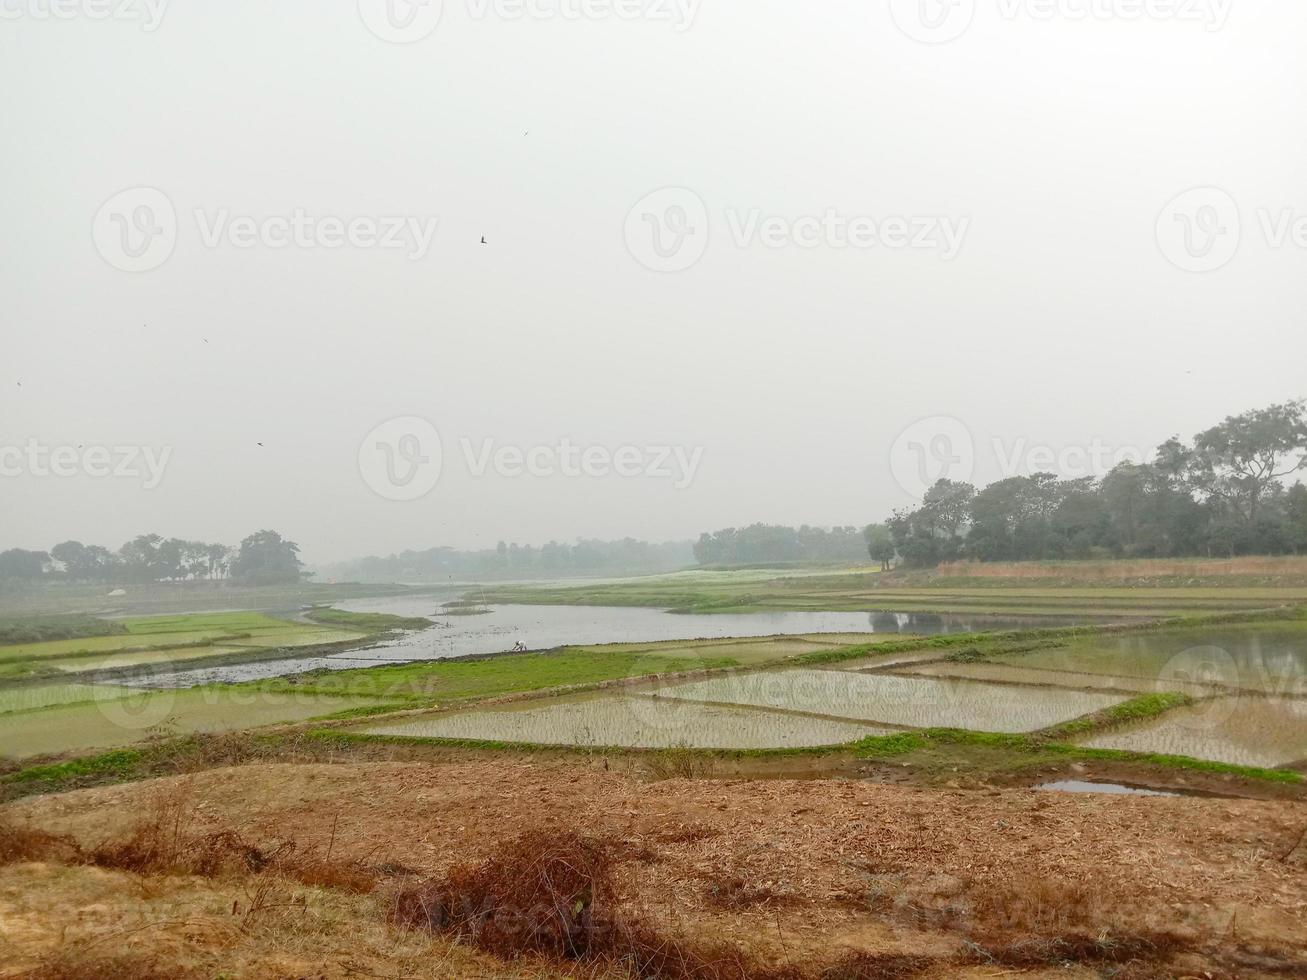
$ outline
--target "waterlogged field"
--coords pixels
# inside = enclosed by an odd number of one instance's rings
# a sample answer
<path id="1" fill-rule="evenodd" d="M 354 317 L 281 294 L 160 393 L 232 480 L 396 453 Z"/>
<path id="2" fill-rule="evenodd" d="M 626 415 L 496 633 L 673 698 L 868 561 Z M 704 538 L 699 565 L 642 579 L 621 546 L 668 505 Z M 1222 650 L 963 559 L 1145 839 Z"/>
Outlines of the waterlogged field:
<path id="1" fill-rule="evenodd" d="M 751 706 L 852 719 L 886 725 L 919 728 L 943 727 L 1007 733 L 1027 732 L 1045 728 L 1107 708 L 1124 700 L 1117 696 L 1051 688 L 1035 689 L 973 681 L 822 670 L 782 670 L 722 675 L 707 680 L 660 688 L 658 697 Z"/>
<path id="2" fill-rule="evenodd" d="M 1273 767 L 1307 759 L 1307 701 L 1236 696 L 1217 699 L 1172 711 L 1145 724 L 1098 735 L 1080 743 L 1088 747 L 1185 756 L 1240 765 Z"/>
<path id="3" fill-rule="evenodd" d="M 0 687 L 0 714 L 11 712 L 25 711 L 61 705 L 124 697 L 134 694 L 132 687 L 70 683 L 49 684 Z"/>
<path id="4" fill-rule="evenodd" d="M 1139 694 L 1168 691 L 1200 696 L 1216 693 L 1219 689 L 1210 685 L 1170 679 L 1164 684 L 1157 678 L 1124 677 L 1108 674 L 1044 669 L 998 663 L 978 663 L 948 662 L 896 667 L 900 672 L 917 676 L 970 679 L 997 683 L 1060 687 L 1078 689 L 1119 691 L 1128 694 Z"/>
<path id="5" fill-rule="evenodd" d="M 0 679 L 13 679 L 62 673 L 77 673 L 229 655 L 250 654 L 270 650 L 360 641 L 364 634 L 329 626 L 280 620 L 258 613 L 239 612 L 182 616 L 131 618 L 120 621 L 126 632 L 109 635 L 0 646 Z"/>
<path id="6" fill-rule="evenodd" d="M 767 605 L 771 589 L 809 589 L 808 598 L 837 606 L 863 590 L 832 588 L 831 575 L 751 575 L 734 581 L 753 592 L 726 597 L 738 607 L 689 604 L 690 614 L 660 610 L 670 585 L 721 588 L 723 579 L 706 573 L 639 585 L 648 601 L 635 608 L 552 605 L 492 606 L 484 616 L 444 616 L 432 595 L 352 602 L 329 623 L 289 622 L 253 612 L 122 620 L 123 632 L 0 645 L 0 755 L 15 758 L 113 748 L 161 735 L 242 729 L 314 719 L 356 709 L 423 709 L 425 715 L 351 725 L 357 733 L 425 738 L 629 748 L 784 749 L 853 743 L 871 735 L 905 732 L 894 751 L 934 744 L 923 764 L 953 730 L 1021 736 L 1013 745 L 1077 737 L 1086 748 L 1115 748 L 1237 764 L 1278 766 L 1307 759 L 1302 732 L 1307 705 L 1307 617 L 1283 611 L 1206 625 L 1056 628 L 1089 622 L 1103 611 L 1160 609 L 1159 598 L 1182 608 L 1243 608 L 1268 601 L 1275 590 L 1152 589 L 1140 603 L 1115 590 L 1110 604 L 1094 589 L 941 588 L 928 598 L 910 589 L 878 590 L 905 600 L 900 611 L 786 610 Z M 1219 724 L 1194 727 L 1233 692 L 1248 692 Z M 544 697 L 501 707 L 474 706 L 487 698 L 536 692 Z M 632 582 L 588 586 L 608 598 Z M 89 685 L 87 670 L 121 669 Z M 541 653 L 503 654 L 518 641 Z M 305 650 L 342 642 L 350 649 Z M 937 611 L 957 602 L 960 613 Z"/>
<path id="7" fill-rule="evenodd" d="M 329 696 L 307 693 L 281 693 L 226 689 L 203 689 L 123 694 L 120 689 L 96 687 L 90 702 L 0 714 L 0 757 L 20 759 L 41 755 L 88 751 L 129 746 L 152 736 L 201 732 L 222 732 L 321 717 L 349 710 L 387 704 L 386 700 Z"/>
<path id="8" fill-rule="evenodd" d="M 889 730 L 845 721 L 638 696 L 605 696 L 497 709 L 446 714 L 394 724 L 369 726 L 362 730 L 365 734 L 586 747 L 658 748 L 691 747 L 718 749 L 763 749 L 844 744 L 872 734 L 889 734 Z"/>
<path id="9" fill-rule="evenodd" d="M 0 757 L 21 758 L 51 753 L 78 752 L 129 745 L 152 735 L 232 730 L 317 717 L 351 708 L 388 704 L 389 700 L 313 694 L 259 692 L 212 688 L 184 692 L 139 690 L 151 682 L 146 667 L 224 657 L 249 658 L 282 648 L 361 641 L 363 633 L 310 623 L 297 623 L 248 612 L 138 618 L 114 621 L 111 633 L 0 645 Z M 105 683 L 83 683 L 65 677 L 113 670 L 122 673 L 103 675 Z"/>
<path id="10" fill-rule="evenodd" d="M 945 575 L 926 572 L 886 574 L 867 566 L 831 570 L 787 569 L 697 570 L 631 580 L 578 584 L 500 586 L 467 595 L 482 602 L 601 606 L 645 606 L 708 613 L 821 610 L 867 611 L 894 610 L 901 614 L 947 614 L 956 616 L 1061 617 L 1081 622 L 1150 618 L 1261 609 L 1307 602 L 1307 560 L 1295 559 L 1251 566 L 1238 562 L 1171 562 L 1162 567 L 1145 563 L 1054 563 L 1027 568 L 1006 566 L 1011 575 L 990 575 L 1000 566 L 958 566 Z"/>
<path id="11" fill-rule="evenodd" d="M 1307 621 L 1276 623 L 1253 623 L 1231 626 L 1084 638 L 1058 648 L 996 657 L 997 661 L 1017 667 L 1130 678 L 1162 690 L 1192 690 L 1192 685 L 1239 689 L 1275 696 L 1307 697 Z"/>

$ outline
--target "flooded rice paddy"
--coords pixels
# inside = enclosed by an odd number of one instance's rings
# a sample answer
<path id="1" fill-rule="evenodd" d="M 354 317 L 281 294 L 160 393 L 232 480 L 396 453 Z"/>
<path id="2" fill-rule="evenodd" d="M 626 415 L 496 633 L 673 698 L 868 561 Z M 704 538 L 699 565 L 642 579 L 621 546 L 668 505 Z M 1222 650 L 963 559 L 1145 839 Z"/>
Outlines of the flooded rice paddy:
<path id="1" fill-rule="evenodd" d="M 1307 701 L 1233 696 L 1215 699 L 1175 710 L 1143 724 L 1101 734 L 1081 742 L 1086 747 L 1120 749 L 1137 752 L 1189 756 L 1200 759 L 1248 766 L 1275 767 L 1307 758 Z"/>
<path id="2" fill-rule="evenodd" d="M 80 684 L 79 683 L 56 683 L 0 688 L 0 714 L 11 712 L 25 711 L 62 705 L 125 697 L 134 693 L 133 689 L 125 686 Z"/>
<path id="3" fill-rule="evenodd" d="M 1196 687 L 1240 689 L 1278 697 L 1307 697 L 1307 633 L 1298 625 L 1257 624 L 1255 628 L 1208 629 L 1093 637 L 1072 643 L 1063 648 L 996 658 L 1001 662 L 1018 667 L 1104 675 L 1134 679 L 1161 690 L 1192 690 Z"/>
<path id="4" fill-rule="evenodd" d="M 1003 663 L 949 663 L 938 663 L 895 665 L 895 669 L 908 674 L 933 677 L 972 679 L 1000 683 L 1116 691 L 1131 695 L 1165 691 L 1172 691 L 1199 696 L 1214 693 L 1218 688 L 1197 683 L 1190 683 L 1172 679 L 1164 683 L 1157 678 L 1121 677 L 1109 674 L 1042 669 Z"/>
<path id="5" fill-rule="evenodd" d="M 844 744 L 871 734 L 890 734 L 890 730 L 847 721 L 801 716 L 747 708 L 711 705 L 634 695 L 552 700 L 531 705 L 444 714 L 392 724 L 373 725 L 365 729 L 368 734 L 575 746 L 604 746 L 630 748 L 670 748 L 682 746 L 715 749 L 761 749 Z"/>
<path id="6" fill-rule="evenodd" d="M 1120 703 L 1122 697 L 1053 688 L 1037 689 L 973 681 L 822 670 L 779 670 L 725 675 L 691 683 L 661 688 L 659 697 L 734 704 L 839 717 L 894 726 L 956 728 L 1005 733 L 1027 732 L 1048 727 Z"/>
<path id="7" fill-rule="evenodd" d="M 0 756 L 18 759 L 47 754 L 129 746 L 156 735 L 176 735 L 199 732 L 222 732 L 320 717 L 351 709 L 386 704 L 385 700 L 248 691 L 210 690 L 142 692 L 95 685 L 89 702 L 0 714 Z"/>
<path id="8" fill-rule="evenodd" d="M 1199 699 L 1197 704 L 1087 739 L 1082 744 L 1269 768 L 1307 759 L 1307 698 L 1298 697 L 1307 633 L 1271 625 L 1250 629 L 1164 632 L 1077 640 L 1062 648 L 999 657 L 991 662 L 944 662 L 941 650 L 873 656 L 812 669 L 788 668 L 732 671 L 697 680 L 642 683 L 620 695 L 593 695 L 580 704 L 552 698 L 522 707 L 430 716 L 403 723 L 403 731 L 373 725 L 368 732 L 511 741 L 655 747 L 684 742 L 706 748 L 761 748 L 795 744 L 831 744 L 826 738 L 853 741 L 855 732 L 945 727 L 1006 734 L 1041 731 L 1151 692 L 1180 692 Z M 665 734 L 664 721 L 683 730 L 675 737 Z M 835 722 L 819 734 L 809 724 Z"/>

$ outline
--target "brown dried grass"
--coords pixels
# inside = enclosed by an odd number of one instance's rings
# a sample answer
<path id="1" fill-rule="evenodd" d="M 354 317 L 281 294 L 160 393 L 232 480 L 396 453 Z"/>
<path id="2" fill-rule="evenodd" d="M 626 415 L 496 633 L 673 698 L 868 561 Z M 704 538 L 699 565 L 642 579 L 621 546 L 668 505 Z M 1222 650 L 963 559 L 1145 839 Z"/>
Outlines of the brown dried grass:
<path id="1" fill-rule="evenodd" d="M 19 824 L 4 814 L 0 814 L 0 866 L 20 862 L 54 861 L 67 863 L 80 860 L 81 852 L 75 840 L 65 835 L 52 834 L 32 827 Z"/>
<path id="2" fill-rule="evenodd" d="M 165 963 L 161 957 L 133 952 L 105 952 L 74 947 L 68 947 L 59 950 L 42 961 L 35 969 L 17 975 L 25 980 L 129 980 L 185 980 L 198 974 L 173 962 Z"/>
<path id="3" fill-rule="evenodd" d="M 1227 576 L 1294 577 L 1307 576 L 1307 556 L 1246 556 L 1227 559 L 1130 559 L 1103 561 L 1048 562 L 952 562 L 941 564 L 937 570 L 938 576 L 991 579 L 1056 579 L 1092 582 L 1160 578 L 1218 578 Z"/>

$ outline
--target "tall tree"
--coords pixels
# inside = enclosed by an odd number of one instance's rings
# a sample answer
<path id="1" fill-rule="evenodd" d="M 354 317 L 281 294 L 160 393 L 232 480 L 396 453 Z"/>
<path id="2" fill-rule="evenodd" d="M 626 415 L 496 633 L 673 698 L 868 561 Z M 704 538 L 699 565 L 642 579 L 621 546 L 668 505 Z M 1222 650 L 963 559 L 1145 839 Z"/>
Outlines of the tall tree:
<path id="1" fill-rule="evenodd" d="M 1223 422 L 1197 435 L 1187 466 L 1190 482 L 1203 494 L 1223 500 L 1250 526 L 1257 522 L 1262 501 L 1277 482 L 1294 473 L 1307 469 L 1307 406 L 1301 399 L 1228 417 Z"/>
<path id="2" fill-rule="evenodd" d="M 11 549 L 0 553 L 0 579 L 35 580 L 44 576 L 51 561 L 51 557 L 48 553 L 21 549 Z"/>
<path id="3" fill-rule="evenodd" d="M 867 525 L 863 532 L 869 556 L 872 560 L 880 563 L 882 571 L 889 571 L 892 567 L 892 563 L 896 555 L 896 549 L 892 533 L 887 525 L 881 524 Z"/>
<path id="4" fill-rule="evenodd" d="M 300 581 L 302 564 L 298 557 L 298 544 L 282 538 L 279 533 L 269 530 L 262 530 L 243 539 L 232 567 L 232 578 L 243 584 L 264 585 L 292 583 Z"/>

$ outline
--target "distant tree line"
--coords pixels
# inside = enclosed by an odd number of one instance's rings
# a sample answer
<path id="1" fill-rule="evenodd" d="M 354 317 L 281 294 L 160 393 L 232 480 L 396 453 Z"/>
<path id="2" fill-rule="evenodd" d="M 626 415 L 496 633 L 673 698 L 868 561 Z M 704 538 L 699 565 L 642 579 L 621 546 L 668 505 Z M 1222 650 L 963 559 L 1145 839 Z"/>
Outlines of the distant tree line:
<path id="1" fill-rule="evenodd" d="M 1238 414 L 1195 436 L 1190 445 L 1175 436 L 1159 447 L 1151 463 L 1121 463 L 1102 478 L 1063 480 L 1050 472 L 1006 478 L 979 490 L 971 484 L 940 479 L 926 494 L 920 507 L 898 511 L 885 523 L 864 530 L 869 555 L 886 565 L 897 554 L 907 565 L 927 566 L 958 559 L 993 561 L 1127 557 L 1224 556 L 1307 552 L 1307 488 L 1300 482 L 1288 487 L 1286 479 L 1307 469 L 1307 422 L 1303 400 Z"/>
<path id="2" fill-rule="evenodd" d="M 60 580 L 116 584 L 230 580 L 240 584 L 257 585 L 299 582 L 303 576 L 298 545 L 274 531 L 262 530 L 245 538 L 238 547 L 145 534 L 137 536 L 116 551 L 72 540 L 62 542 L 45 551 L 11 549 L 0 553 L 0 580 Z"/>
<path id="3" fill-rule="evenodd" d="M 690 541 L 653 543 L 626 538 L 614 541 L 580 539 L 573 544 L 553 542 L 537 546 L 500 541 L 494 549 L 468 550 L 440 547 L 417 551 L 410 550 L 384 557 L 368 557 L 323 568 L 323 574 L 331 578 L 370 581 L 424 581 L 474 577 L 488 578 L 644 573 L 678 570 L 693 562 Z"/>
<path id="4" fill-rule="evenodd" d="M 700 565 L 800 562 L 835 562 L 861 560 L 865 554 L 862 531 L 855 527 L 822 528 L 805 525 L 798 528 L 758 523 L 742 528 L 732 528 L 702 534 L 694 546 L 694 556 Z"/>

